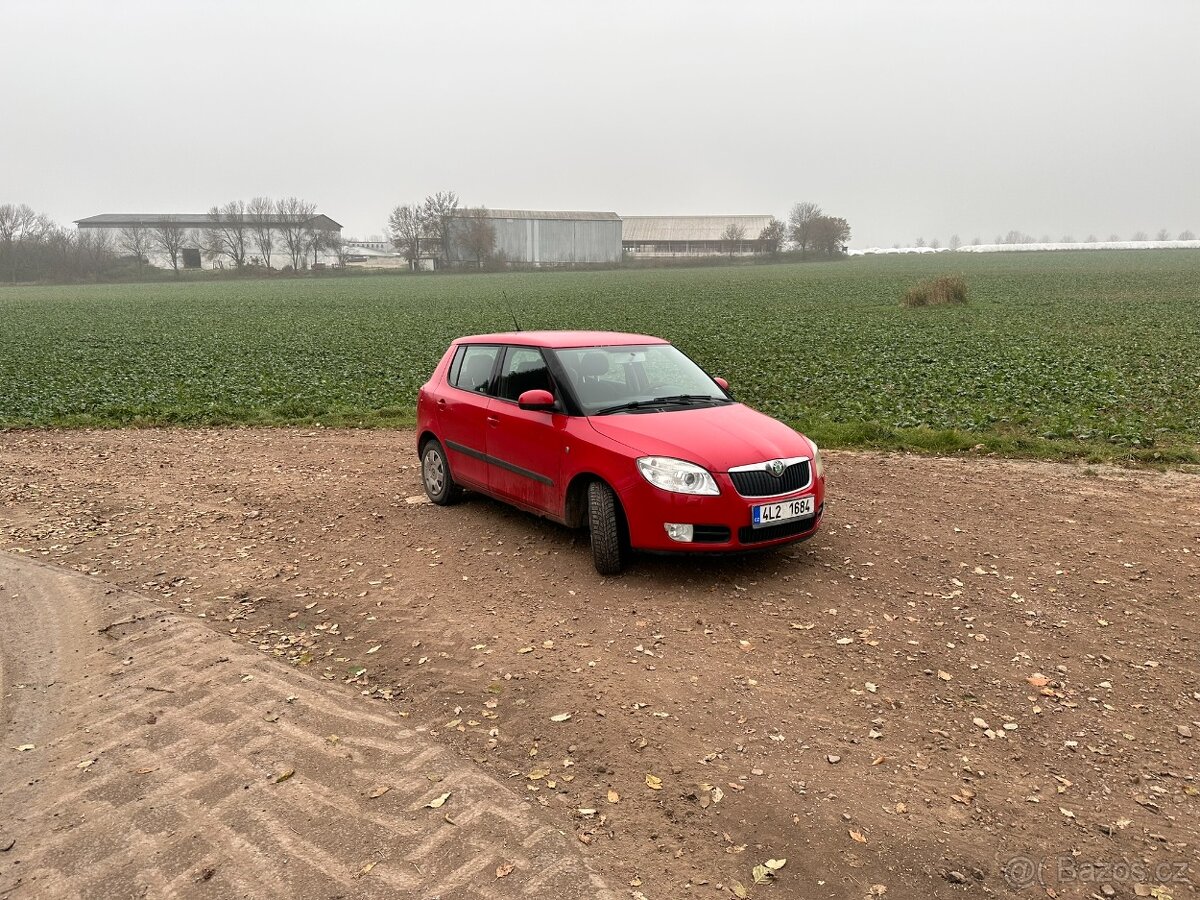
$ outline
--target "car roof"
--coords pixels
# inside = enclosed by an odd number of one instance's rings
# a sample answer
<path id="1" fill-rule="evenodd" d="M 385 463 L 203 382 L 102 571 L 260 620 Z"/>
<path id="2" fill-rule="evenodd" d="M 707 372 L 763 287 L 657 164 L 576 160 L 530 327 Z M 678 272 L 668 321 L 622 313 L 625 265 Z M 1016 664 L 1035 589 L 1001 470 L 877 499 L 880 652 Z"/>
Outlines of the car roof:
<path id="1" fill-rule="evenodd" d="M 567 348 L 656 344 L 668 344 L 669 342 L 661 338 L 639 334 L 603 331 L 528 331 L 508 332 L 460 337 L 455 343 L 460 344 L 482 343 L 487 344 L 510 344 L 561 349 Z"/>

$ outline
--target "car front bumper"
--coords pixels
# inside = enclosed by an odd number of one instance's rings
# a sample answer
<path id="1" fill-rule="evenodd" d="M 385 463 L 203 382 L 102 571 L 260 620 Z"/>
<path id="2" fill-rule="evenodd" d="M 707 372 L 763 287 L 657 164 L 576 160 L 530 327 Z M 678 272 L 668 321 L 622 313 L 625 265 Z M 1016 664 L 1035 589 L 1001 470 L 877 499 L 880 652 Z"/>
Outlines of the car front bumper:
<path id="1" fill-rule="evenodd" d="M 648 551 L 713 553 L 746 551 L 777 546 L 807 539 L 819 530 L 824 510 L 825 479 L 819 477 L 803 490 L 776 497 L 743 497 L 736 490 L 727 474 L 717 473 L 713 475 L 721 491 L 718 496 L 701 496 L 671 493 L 655 487 L 639 477 L 619 492 L 628 525 L 631 547 Z M 752 506 L 794 499 L 813 496 L 814 516 L 758 528 L 752 527 Z M 668 523 L 693 525 L 692 541 L 678 541 L 671 538 L 664 527 Z"/>

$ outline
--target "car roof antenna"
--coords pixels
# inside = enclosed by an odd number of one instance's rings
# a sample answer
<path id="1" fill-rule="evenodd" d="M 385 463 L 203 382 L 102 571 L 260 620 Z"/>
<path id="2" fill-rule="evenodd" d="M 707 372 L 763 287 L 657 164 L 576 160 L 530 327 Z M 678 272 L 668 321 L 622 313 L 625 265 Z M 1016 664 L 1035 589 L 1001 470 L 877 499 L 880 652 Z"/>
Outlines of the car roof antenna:
<path id="1" fill-rule="evenodd" d="M 502 297 L 503 301 L 509 312 L 513 320 L 514 326 L 516 332 L 521 332 L 522 330 L 514 311 L 508 299 L 506 291 L 502 291 Z"/>

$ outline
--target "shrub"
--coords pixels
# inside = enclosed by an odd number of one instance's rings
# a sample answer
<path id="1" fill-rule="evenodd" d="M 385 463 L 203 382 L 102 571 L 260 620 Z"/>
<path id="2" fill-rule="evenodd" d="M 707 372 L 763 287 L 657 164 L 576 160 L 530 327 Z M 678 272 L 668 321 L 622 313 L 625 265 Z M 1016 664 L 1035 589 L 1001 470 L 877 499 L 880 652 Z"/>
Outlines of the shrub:
<path id="1" fill-rule="evenodd" d="M 963 276 L 940 276 L 935 279 L 922 282 L 908 290 L 901 300 L 901 305 L 908 308 L 938 305 L 966 305 L 968 298 L 968 286 Z"/>

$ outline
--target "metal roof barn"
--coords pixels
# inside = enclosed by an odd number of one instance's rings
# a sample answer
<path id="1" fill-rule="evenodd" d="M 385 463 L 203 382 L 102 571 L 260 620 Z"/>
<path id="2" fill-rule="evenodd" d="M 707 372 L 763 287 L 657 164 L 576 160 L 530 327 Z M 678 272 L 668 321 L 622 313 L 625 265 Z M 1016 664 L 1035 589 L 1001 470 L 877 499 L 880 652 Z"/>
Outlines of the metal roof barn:
<path id="1" fill-rule="evenodd" d="M 622 248 L 631 255 L 643 257 L 715 255 L 724 253 L 744 255 L 762 252 L 767 248 L 759 236 L 772 219 L 772 215 L 722 215 L 694 216 L 623 216 Z M 725 235 L 730 226 L 741 227 L 743 236 L 739 241 L 729 241 Z"/>
<path id="2" fill-rule="evenodd" d="M 474 263 L 476 259 L 463 240 L 472 218 L 484 218 L 491 226 L 496 236 L 492 256 L 504 256 L 509 262 L 534 266 L 615 263 L 621 259 L 622 222 L 615 212 L 488 209 L 481 212 L 462 210 L 450 222 L 449 256 L 453 263 Z"/>

